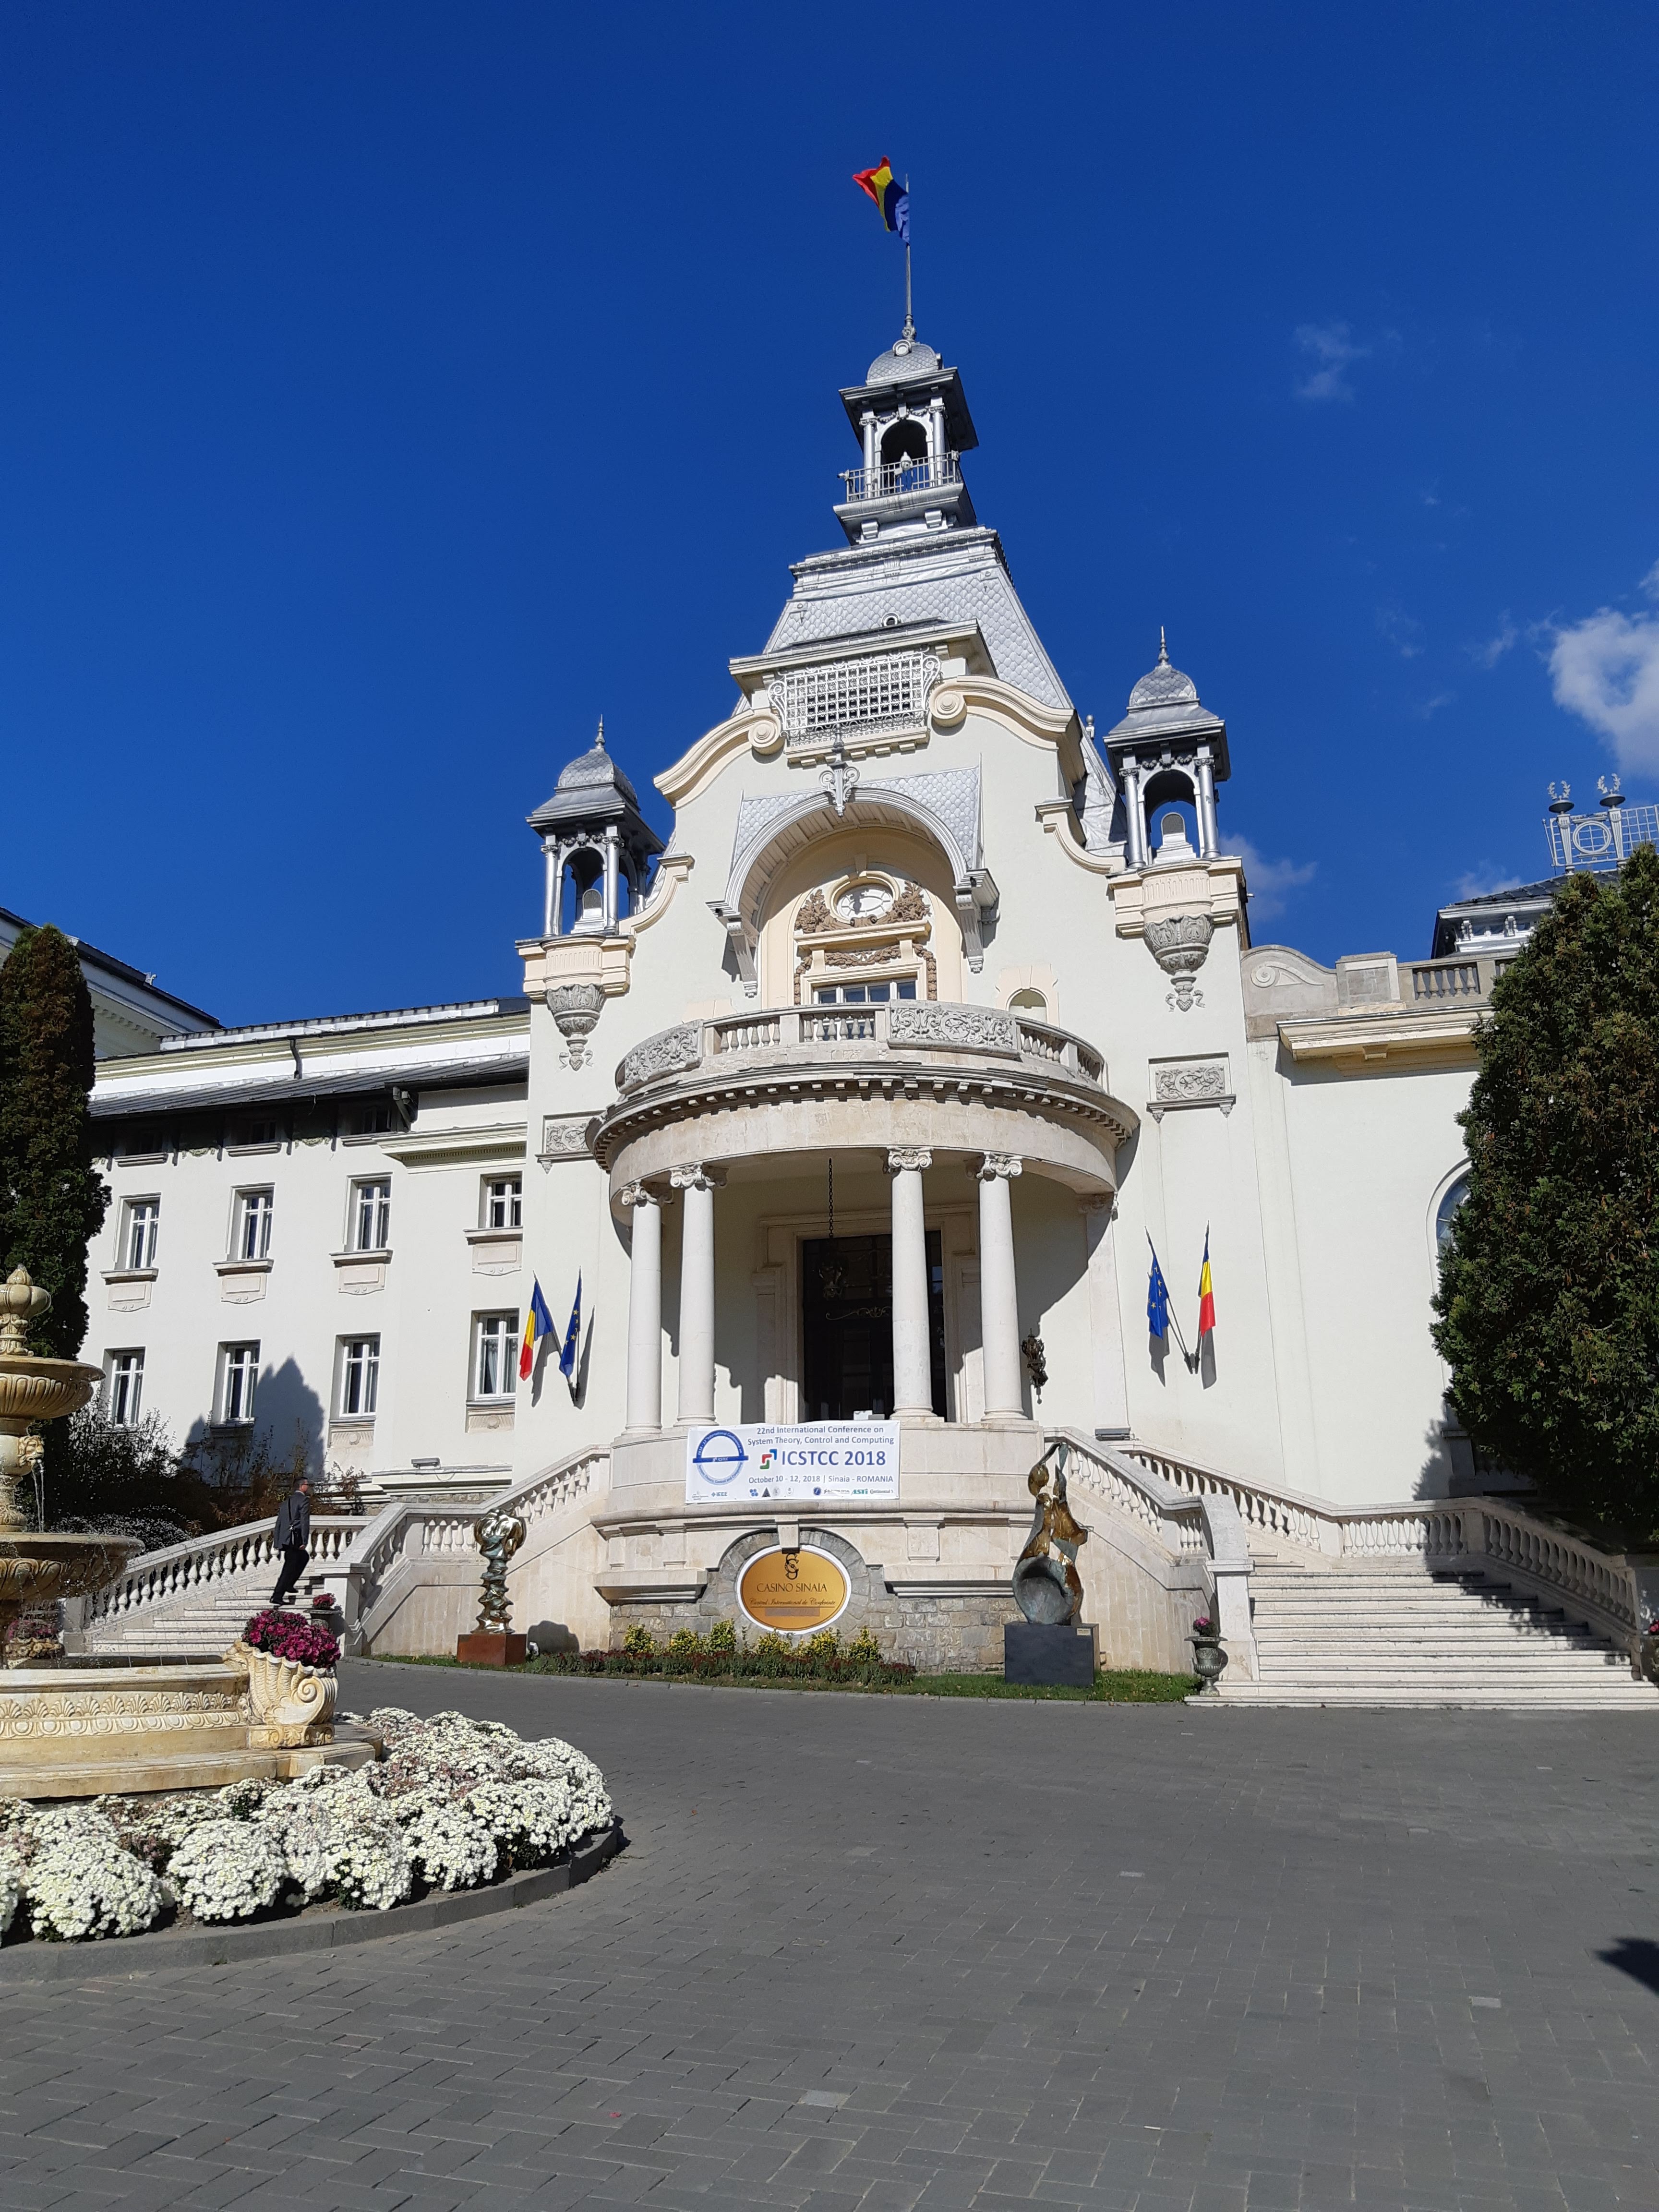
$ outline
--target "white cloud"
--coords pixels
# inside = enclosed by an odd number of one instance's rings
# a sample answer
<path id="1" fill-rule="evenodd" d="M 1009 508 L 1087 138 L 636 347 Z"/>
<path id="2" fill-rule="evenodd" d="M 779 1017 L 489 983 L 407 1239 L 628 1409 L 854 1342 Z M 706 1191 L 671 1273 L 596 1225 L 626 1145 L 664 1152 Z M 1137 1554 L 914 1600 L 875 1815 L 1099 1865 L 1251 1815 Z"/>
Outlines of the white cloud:
<path id="1" fill-rule="evenodd" d="M 1659 771 L 1659 614 L 1631 616 L 1605 606 L 1575 624 L 1552 626 L 1548 659 L 1555 701 L 1609 739 L 1620 769 L 1638 773 Z M 1659 602 L 1659 562 L 1642 580 L 1641 589 L 1649 599 Z"/>
<path id="2" fill-rule="evenodd" d="M 1252 926 L 1282 913 L 1289 894 L 1312 881 L 1317 864 L 1267 860 L 1249 839 L 1239 836 L 1232 840 L 1244 861 Z"/>
<path id="3" fill-rule="evenodd" d="M 1483 860 L 1459 878 L 1455 887 L 1452 902 L 1466 901 L 1497 891 L 1516 888 L 1518 878 L 1514 869 L 1501 869 L 1490 860 Z"/>
<path id="4" fill-rule="evenodd" d="M 1449 690 L 1435 693 L 1419 703 L 1412 711 L 1418 719 L 1428 721 L 1443 708 L 1455 702 L 1457 694 Z"/>
<path id="5" fill-rule="evenodd" d="M 1378 607 L 1376 611 L 1376 623 L 1380 635 L 1406 659 L 1419 657 L 1423 650 L 1423 625 L 1397 605 L 1390 603 Z"/>
<path id="6" fill-rule="evenodd" d="M 1295 386 L 1297 397 L 1316 402 L 1331 400 L 1352 402 L 1356 396 L 1344 373 L 1353 362 L 1370 357 L 1372 347 L 1354 343 L 1349 324 L 1338 322 L 1324 325 L 1304 324 L 1295 330 L 1296 343 L 1315 365 Z"/>
<path id="7" fill-rule="evenodd" d="M 1492 637 L 1482 643 L 1473 643 L 1465 647 L 1468 656 L 1477 665 L 1492 670 L 1517 642 L 1520 632 L 1509 611 L 1505 610 L 1500 617 L 1498 629 Z"/>

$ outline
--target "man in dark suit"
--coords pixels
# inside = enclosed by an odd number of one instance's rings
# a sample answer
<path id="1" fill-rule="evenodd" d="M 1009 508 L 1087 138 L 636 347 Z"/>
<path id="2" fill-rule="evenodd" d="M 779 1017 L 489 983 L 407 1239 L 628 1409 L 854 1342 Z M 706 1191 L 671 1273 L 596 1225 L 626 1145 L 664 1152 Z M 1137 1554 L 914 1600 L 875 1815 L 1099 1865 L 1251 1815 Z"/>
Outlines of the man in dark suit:
<path id="1" fill-rule="evenodd" d="M 273 1546 L 281 1553 L 283 1563 L 271 1600 L 272 1607 L 281 1607 L 288 1601 L 309 1559 L 310 1508 L 308 1477 L 301 1476 L 277 1512 L 273 1532 Z"/>

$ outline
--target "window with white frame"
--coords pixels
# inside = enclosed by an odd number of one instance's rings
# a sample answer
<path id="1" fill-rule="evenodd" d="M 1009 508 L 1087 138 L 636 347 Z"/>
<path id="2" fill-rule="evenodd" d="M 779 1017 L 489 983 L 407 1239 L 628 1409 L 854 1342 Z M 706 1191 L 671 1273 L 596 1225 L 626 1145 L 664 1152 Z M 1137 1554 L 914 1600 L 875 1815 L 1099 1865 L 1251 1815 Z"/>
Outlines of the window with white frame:
<path id="1" fill-rule="evenodd" d="M 515 1393 L 519 1325 L 518 1312 L 511 1311 L 475 1316 L 472 1396 L 478 1401 L 510 1399 Z"/>
<path id="2" fill-rule="evenodd" d="M 155 1268 L 161 1200 L 157 1196 L 126 1200 L 122 1214 L 118 1266 L 125 1271 L 148 1271 Z"/>
<path id="3" fill-rule="evenodd" d="M 114 1425 L 125 1428 L 137 1427 L 141 1416 L 144 1358 L 143 1349 L 115 1351 L 106 1355 L 106 1366 L 105 1406 L 107 1417 Z"/>
<path id="4" fill-rule="evenodd" d="M 840 1004 L 860 1006 L 869 1003 L 887 1003 L 893 1000 L 913 1000 L 917 997 L 916 980 L 914 975 L 898 978 L 869 982 L 815 985 L 813 995 L 816 1004 Z"/>
<path id="5" fill-rule="evenodd" d="M 228 1426 L 252 1424 L 259 1358 L 258 1342 L 222 1345 L 220 1348 L 219 1422 Z"/>
<path id="6" fill-rule="evenodd" d="M 236 1194 L 232 1258 L 250 1262 L 269 1259 L 274 1200 L 274 1193 L 268 1188 L 240 1191 Z"/>
<path id="7" fill-rule="evenodd" d="M 379 1334 L 341 1340 L 337 1413 L 340 1419 L 371 1419 L 376 1413 L 380 1345 Z"/>
<path id="8" fill-rule="evenodd" d="M 380 1251 L 389 1247 L 390 1182 L 385 1179 L 361 1181 L 353 1186 L 351 1218 L 350 1249 L 360 1251 Z"/>
<path id="9" fill-rule="evenodd" d="M 505 1230 L 520 1228 L 522 1224 L 522 1177 L 516 1176 L 485 1179 L 481 1225 L 488 1229 Z"/>

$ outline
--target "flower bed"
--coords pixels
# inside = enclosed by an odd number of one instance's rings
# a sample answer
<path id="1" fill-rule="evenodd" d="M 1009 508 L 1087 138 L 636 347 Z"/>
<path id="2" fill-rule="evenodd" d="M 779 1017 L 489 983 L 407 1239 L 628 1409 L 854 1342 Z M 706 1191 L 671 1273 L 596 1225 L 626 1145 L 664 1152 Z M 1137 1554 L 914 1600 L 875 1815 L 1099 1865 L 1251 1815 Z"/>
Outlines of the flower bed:
<path id="1" fill-rule="evenodd" d="M 916 1674 L 913 1664 L 884 1659 L 875 1637 L 866 1629 L 845 1647 L 833 1630 L 822 1631 L 801 1642 L 768 1632 L 750 1645 L 729 1622 L 717 1622 L 705 1638 L 688 1630 L 678 1630 L 661 1645 L 644 1626 L 629 1629 L 620 1650 L 551 1653 L 529 1662 L 529 1671 L 565 1674 L 662 1675 L 705 1679 L 813 1680 L 867 1685 L 903 1682 Z"/>
<path id="2" fill-rule="evenodd" d="M 107 1797 L 83 1805 L 39 1806 L 0 1800 L 0 1931 L 13 1940 L 78 1941 L 137 1934 L 169 1914 L 204 1922 L 245 1921 L 327 1899 L 346 1908 L 385 1911 L 430 1891 L 478 1887 L 520 1869 L 554 1864 L 613 1818 L 601 1771 L 560 1738 L 526 1741 L 507 1727 L 447 1711 L 425 1721 L 393 1706 L 370 1714 L 368 1725 L 386 1740 L 386 1758 L 362 1770 L 320 1765 L 290 1784 L 251 1781 L 157 1800 Z"/>

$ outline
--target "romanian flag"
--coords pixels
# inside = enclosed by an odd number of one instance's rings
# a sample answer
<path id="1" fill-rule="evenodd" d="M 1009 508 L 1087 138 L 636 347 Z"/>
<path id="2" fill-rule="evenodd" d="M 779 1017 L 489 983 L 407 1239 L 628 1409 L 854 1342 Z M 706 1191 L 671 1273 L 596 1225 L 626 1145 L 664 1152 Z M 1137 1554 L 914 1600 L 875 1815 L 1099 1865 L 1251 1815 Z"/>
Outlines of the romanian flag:
<path id="1" fill-rule="evenodd" d="M 854 173 L 854 180 L 869 197 L 881 212 L 888 232 L 896 233 L 906 245 L 909 244 L 909 196 L 908 188 L 894 177 L 890 158 L 885 157 L 875 168 Z"/>
<path id="2" fill-rule="evenodd" d="M 532 1296 L 526 1316 L 519 1366 L 520 1379 L 524 1380 L 531 1376 L 534 1364 L 537 1344 L 540 1339 L 553 1334 L 554 1325 L 537 1279 L 533 1283 Z"/>
<path id="3" fill-rule="evenodd" d="M 1198 1333 L 1200 1341 L 1204 1336 L 1213 1332 L 1215 1328 L 1215 1304 L 1208 1248 L 1208 1231 L 1207 1225 L 1200 1283 L 1200 1303 Z"/>

